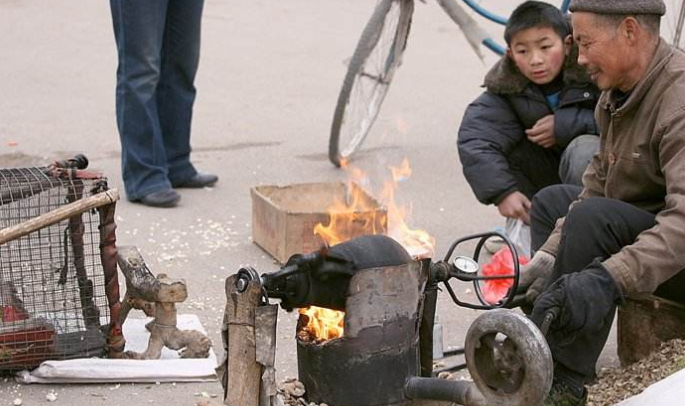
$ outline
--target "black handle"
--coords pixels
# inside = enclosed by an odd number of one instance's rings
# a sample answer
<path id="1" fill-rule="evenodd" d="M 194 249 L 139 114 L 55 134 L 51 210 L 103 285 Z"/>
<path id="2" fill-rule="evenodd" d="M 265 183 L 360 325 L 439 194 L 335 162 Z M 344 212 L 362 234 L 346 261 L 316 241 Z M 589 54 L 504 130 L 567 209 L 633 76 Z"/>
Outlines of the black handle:
<path id="1" fill-rule="evenodd" d="M 554 308 L 555 309 L 550 309 L 545 315 L 541 327 L 540 325 L 540 330 L 543 334 L 545 337 L 548 334 L 551 324 L 555 321 L 558 316 L 558 309 Z"/>

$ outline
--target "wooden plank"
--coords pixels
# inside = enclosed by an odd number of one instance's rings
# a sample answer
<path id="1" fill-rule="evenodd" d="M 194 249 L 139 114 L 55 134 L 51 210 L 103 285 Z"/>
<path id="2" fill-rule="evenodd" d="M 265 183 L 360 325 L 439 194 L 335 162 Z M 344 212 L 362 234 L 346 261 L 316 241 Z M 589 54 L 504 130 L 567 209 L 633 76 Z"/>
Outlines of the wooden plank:
<path id="1" fill-rule="evenodd" d="M 55 224 L 87 211 L 115 202 L 120 198 L 117 189 L 110 189 L 110 190 L 78 200 L 60 207 L 47 213 L 23 222 L 17 225 L 0 230 L 0 245 L 16 239 L 48 226 Z"/>
<path id="2" fill-rule="evenodd" d="M 227 377 L 227 391 L 224 404 L 231 406 L 259 406 L 260 385 L 262 368 L 256 359 L 255 310 L 258 305 L 262 290 L 258 282 L 250 282 L 244 292 L 240 293 L 236 288 L 237 275 L 233 275 L 226 279 L 225 289 L 227 298 L 226 313 L 226 320 L 228 327 L 228 362 L 226 371 Z"/>

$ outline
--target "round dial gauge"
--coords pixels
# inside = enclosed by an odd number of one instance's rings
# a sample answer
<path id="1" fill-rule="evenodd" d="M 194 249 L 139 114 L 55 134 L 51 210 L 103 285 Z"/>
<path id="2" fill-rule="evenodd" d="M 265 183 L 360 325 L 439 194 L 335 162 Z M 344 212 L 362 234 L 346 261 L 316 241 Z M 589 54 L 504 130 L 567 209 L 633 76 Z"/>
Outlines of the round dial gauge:
<path id="1" fill-rule="evenodd" d="M 454 259 L 453 263 L 456 268 L 462 272 L 466 273 L 470 273 L 470 274 L 478 272 L 480 266 L 474 260 L 468 257 L 459 256 Z"/>

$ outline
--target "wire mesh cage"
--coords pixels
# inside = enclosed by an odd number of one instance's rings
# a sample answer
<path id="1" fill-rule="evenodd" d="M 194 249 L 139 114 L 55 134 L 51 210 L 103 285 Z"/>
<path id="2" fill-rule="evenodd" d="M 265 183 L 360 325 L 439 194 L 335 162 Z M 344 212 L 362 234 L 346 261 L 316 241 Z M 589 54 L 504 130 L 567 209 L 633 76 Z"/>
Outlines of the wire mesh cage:
<path id="1" fill-rule="evenodd" d="M 112 334 L 120 336 L 120 329 L 112 324 L 114 307 L 118 300 L 118 283 L 116 279 L 116 249 L 114 245 L 114 199 L 99 199 L 108 190 L 106 177 L 82 170 L 87 164 L 85 157 L 80 156 L 72 160 L 58 162 L 46 167 L 0 169 L 0 371 L 13 370 L 36 367 L 44 360 L 56 360 L 106 355 Z"/>

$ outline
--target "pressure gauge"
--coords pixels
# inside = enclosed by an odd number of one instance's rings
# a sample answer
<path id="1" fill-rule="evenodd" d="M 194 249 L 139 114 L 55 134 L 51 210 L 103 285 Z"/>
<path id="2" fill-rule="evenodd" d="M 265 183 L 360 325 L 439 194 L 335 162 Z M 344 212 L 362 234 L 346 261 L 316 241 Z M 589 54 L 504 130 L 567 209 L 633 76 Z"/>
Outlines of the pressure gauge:
<path id="1" fill-rule="evenodd" d="M 459 271 L 470 274 L 473 274 L 478 272 L 480 268 L 477 262 L 472 259 L 468 257 L 462 256 L 457 256 L 453 262 L 454 265 Z"/>

